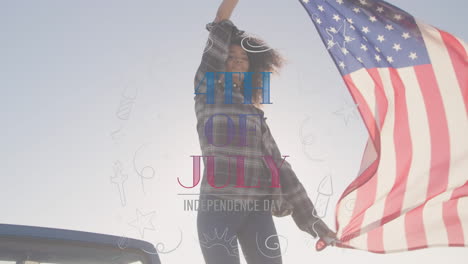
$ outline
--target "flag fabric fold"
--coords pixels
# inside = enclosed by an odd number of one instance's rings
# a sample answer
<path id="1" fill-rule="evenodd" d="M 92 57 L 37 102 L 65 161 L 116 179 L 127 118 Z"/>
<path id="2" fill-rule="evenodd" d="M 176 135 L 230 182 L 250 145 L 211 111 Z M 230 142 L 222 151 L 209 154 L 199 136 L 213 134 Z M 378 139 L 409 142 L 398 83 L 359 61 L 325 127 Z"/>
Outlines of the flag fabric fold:
<path id="1" fill-rule="evenodd" d="M 418 20 L 406 12 L 384 1 L 372 0 L 300 0 L 314 24 L 337 67 L 358 109 L 369 134 L 369 140 L 364 152 L 359 173 L 356 178 L 343 193 L 336 207 L 336 225 L 340 246 L 380 253 L 405 251 L 437 246 L 468 246 L 468 67 L 467 46 L 465 42 L 450 34 Z"/>

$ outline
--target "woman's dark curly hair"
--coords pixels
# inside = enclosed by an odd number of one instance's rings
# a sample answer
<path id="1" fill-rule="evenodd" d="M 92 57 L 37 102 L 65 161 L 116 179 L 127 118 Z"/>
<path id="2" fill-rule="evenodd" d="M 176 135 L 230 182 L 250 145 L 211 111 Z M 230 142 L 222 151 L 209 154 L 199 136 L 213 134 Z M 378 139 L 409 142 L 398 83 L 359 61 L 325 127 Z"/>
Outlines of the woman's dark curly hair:
<path id="1" fill-rule="evenodd" d="M 262 72 L 272 72 L 272 74 L 278 74 L 286 61 L 277 50 L 275 50 L 270 47 L 262 40 L 242 32 L 242 33 L 234 36 L 231 40 L 231 45 L 239 45 L 246 51 L 249 61 L 249 72 L 253 72 L 253 87 L 262 87 Z M 261 102 L 263 102 L 262 97 L 262 90 L 254 88 L 252 96 L 252 102 L 255 107 L 259 108 L 263 108 Z"/>

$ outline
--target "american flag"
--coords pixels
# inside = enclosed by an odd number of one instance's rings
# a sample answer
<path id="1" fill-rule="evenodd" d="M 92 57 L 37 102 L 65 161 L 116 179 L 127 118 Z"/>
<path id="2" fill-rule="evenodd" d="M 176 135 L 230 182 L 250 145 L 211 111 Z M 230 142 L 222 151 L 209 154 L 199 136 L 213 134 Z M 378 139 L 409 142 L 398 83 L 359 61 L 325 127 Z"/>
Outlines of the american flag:
<path id="1" fill-rule="evenodd" d="M 384 1 L 372 0 L 300 0 L 316 27 L 325 45 L 338 68 L 368 130 L 369 140 L 365 149 L 358 175 L 343 193 L 336 207 L 336 227 L 339 246 L 381 253 L 413 250 L 437 246 L 468 246 L 468 63 L 466 43 L 450 34 L 420 21 L 404 11 Z"/>

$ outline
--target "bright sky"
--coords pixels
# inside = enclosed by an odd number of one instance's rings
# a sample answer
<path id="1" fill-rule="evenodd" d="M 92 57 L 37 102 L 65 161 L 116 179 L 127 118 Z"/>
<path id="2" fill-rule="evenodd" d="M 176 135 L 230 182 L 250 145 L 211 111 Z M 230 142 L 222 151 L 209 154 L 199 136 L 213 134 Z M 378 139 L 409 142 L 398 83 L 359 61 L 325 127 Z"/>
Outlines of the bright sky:
<path id="1" fill-rule="evenodd" d="M 220 0 L 205 1 L 117 0 L 78 0 L 7 1 L 0 1 L 0 86 L 4 100 L 1 111 L 4 124 L 0 138 L 2 185 L 0 196 L 0 223 L 19 224 L 55 227 L 121 235 L 144 239 L 154 244 L 164 243 L 166 252 L 176 248 L 173 252 L 160 255 L 164 263 L 180 263 L 187 260 L 202 264 L 202 256 L 196 237 L 196 213 L 183 211 L 183 199 L 197 198 L 177 195 L 185 192 L 177 183 L 177 177 L 190 180 L 192 165 L 190 155 L 200 155 L 193 103 L 193 80 L 208 34 L 204 25 L 213 20 Z M 259 36 L 281 52 L 289 61 L 281 75 L 272 79 L 272 104 L 264 107 L 269 125 L 282 154 L 288 155 L 293 168 L 314 202 L 320 181 L 331 171 L 334 192 L 324 221 L 334 227 L 334 206 L 345 187 L 356 175 L 367 135 L 358 114 L 346 116 L 340 114 L 353 102 L 306 12 L 298 1 L 241 0 L 231 19 L 239 28 Z M 281 242 L 284 263 L 326 262 L 331 263 L 429 263 L 465 263 L 468 256 L 467 248 L 441 248 L 386 255 L 334 248 L 316 254 L 310 236 L 297 228 L 291 218 L 274 218 Z M 460 0 L 392 0 L 391 2 L 422 20 L 467 40 L 466 17 L 468 2 Z M 110 180 L 116 173 L 129 176 L 121 189 Z M 148 228 L 136 228 L 138 215 L 147 215 L 139 221 Z"/>

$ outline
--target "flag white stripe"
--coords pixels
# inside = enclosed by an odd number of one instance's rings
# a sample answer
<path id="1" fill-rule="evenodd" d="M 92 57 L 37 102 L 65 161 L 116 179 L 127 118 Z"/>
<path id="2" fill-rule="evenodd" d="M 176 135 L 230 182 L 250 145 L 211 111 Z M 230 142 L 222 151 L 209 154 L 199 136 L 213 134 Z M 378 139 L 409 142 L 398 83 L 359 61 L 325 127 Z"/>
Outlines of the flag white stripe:
<path id="1" fill-rule="evenodd" d="M 352 247 L 364 250 L 367 250 L 367 234 L 363 234 L 354 238 L 349 241 L 349 245 L 353 246 Z"/>
<path id="2" fill-rule="evenodd" d="M 357 191 L 353 191 L 343 198 L 338 205 L 338 208 L 337 217 L 340 227 L 337 233 L 337 237 L 341 237 L 344 229 L 348 224 L 351 218 L 353 213 L 354 205 L 356 199 Z"/>
<path id="3" fill-rule="evenodd" d="M 383 226 L 383 240 L 385 252 L 405 250 L 408 248 L 406 238 L 407 237 L 401 234 L 406 234 L 405 227 L 405 219 L 404 215 L 403 215 L 389 222 Z"/>
<path id="4" fill-rule="evenodd" d="M 373 79 L 369 75 L 366 69 L 363 68 L 351 74 L 350 76 L 353 81 L 367 103 L 372 115 L 372 118 L 375 120 L 378 113 L 375 94 L 375 85 Z"/>
<path id="5" fill-rule="evenodd" d="M 449 198 L 452 192 L 448 192 L 441 195 L 437 196 L 425 205 L 423 211 L 423 220 L 426 237 L 427 245 L 448 245 L 448 239 L 447 232 L 443 218 L 443 213 L 442 202 Z"/>

